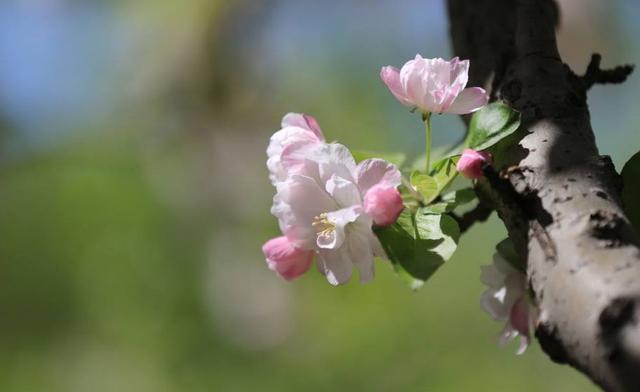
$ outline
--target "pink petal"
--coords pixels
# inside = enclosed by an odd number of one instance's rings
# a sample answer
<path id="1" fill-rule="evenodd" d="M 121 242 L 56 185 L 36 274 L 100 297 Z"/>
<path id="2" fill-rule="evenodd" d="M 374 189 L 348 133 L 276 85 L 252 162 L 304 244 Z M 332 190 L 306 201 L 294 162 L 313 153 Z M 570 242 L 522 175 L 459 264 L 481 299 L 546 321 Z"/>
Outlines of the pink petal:
<path id="1" fill-rule="evenodd" d="M 416 58 L 407 62 L 400 70 L 400 82 L 408 101 L 412 104 L 418 107 L 423 111 L 434 111 L 430 103 L 432 94 L 427 93 L 432 90 L 428 84 L 429 73 L 428 64 L 429 60 L 423 59 L 420 55 L 416 55 Z"/>
<path id="2" fill-rule="evenodd" d="M 529 306 L 525 297 L 523 296 L 515 302 L 511 309 L 509 320 L 513 328 L 522 336 L 529 336 Z"/>
<path id="3" fill-rule="evenodd" d="M 375 158 L 371 159 L 368 159 L 359 163 L 356 169 L 356 181 L 362 193 L 365 194 L 371 188 L 376 185 L 380 185 L 384 187 L 390 187 L 394 188 L 400 185 L 401 181 L 401 175 L 396 166 L 382 159 Z"/>
<path id="4" fill-rule="evenodd" d="M 298 277 L 306 272 L 309 268 L 313 259 L 314 252 L 297 248 L 285 237 L 282 236 L 271 239 L 266 242 L 262 248 L 264 254 L 269 268 L 277 273 L 286 280 L 291 280 Z"/>
<path id="5" fill-rule="evenodd" d="M 461 61 L 456 57 L 450 61 L 450 68 L 449 72 L 450 84 L 446 91 L 446 96 L 441 105 L 441 112 L 447 112 L 449 108 L 466 86 L 468 79 L 469 60 L 465 60 Z"/>
<path id="6" fill-rule="evenodd" d="M 383 81 L 387 86 L 392 93 L 403 105 L 410 106 L 414 106 L 408 99 L 402 86 L 400 80 L 399 70 L 397 68 L 390 66 L 386 66 L 381 68 L 380 76 Z"/>
<path id="7" fill-rule="evenodd" d="M 463 89 L 454 101 L 444 112 L 456 114 L 465 114 L 473 112 L 481 108 L 486 105 L 488 101 L 488 97 L 484 89 L 477 87 Z"/>
<path id="8" fill-rule="evenodd" d="M 304 114 L 305 115 L 303 115 L 309 129 L 322 141 L 326 140 L 325 139 L 321 129 L 316 119 L 312 116 Z"/>
<path id="9" fill-rule="evenodd" d="M 316 119 L 309 115 L 298 113 L 287 113 L 283 118 L 281 124 L 282 128 L 292 127 L 296 127 L 305 129 L 313 132 L 320 141 L 324 141 L 325 139 L 321 129 Z"/>

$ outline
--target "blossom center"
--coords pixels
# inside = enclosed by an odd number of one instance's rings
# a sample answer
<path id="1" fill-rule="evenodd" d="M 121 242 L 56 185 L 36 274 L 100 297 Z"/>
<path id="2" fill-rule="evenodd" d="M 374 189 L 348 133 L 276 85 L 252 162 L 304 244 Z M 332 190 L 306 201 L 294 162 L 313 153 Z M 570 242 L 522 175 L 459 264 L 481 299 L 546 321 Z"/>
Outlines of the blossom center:
<path id="1" fill-rule="evenodd" d="M 328 213 L 322 213 L 314 218 L 312 225 L 317 231 L 318 237 L 328 237 L 332 235 L 335 231 L 336 227 L 335 223 L 331 222 L 328 217 Z"/>

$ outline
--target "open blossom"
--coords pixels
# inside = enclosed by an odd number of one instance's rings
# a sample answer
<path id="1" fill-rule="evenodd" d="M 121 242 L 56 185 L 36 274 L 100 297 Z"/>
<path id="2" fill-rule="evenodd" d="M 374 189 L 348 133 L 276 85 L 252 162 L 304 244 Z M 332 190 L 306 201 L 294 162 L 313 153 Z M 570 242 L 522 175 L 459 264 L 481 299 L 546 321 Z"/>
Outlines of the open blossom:
<path id="1" fill-rule="evenodd" d="M 314 255 L 319 268 L 333 286 L 350 281 L 354 265 L 359 269 L 361 283 L 373 279 L 374 270 L 373 256 L 385 257 L 384 251 L 372 230 L 373 225 L 383 226 L 394 223 L 403 208 L 402 200 L 397 189 L 401 179 L 400 173 L 395 166 L 381 159 L 368 159 L 357 165 L 348 148 L 336 143 L 325 143 L 315 120 L 311 121 L 302 117 L 304 124 L 291 126 L 289 122 L 272 137 L 268 152 L 270 173 L 277 190 L 271 211 L 278 219 L 283 236 L 269 241 L 262 247 L 269 267 L 286 279 L 292 279 L 307 271 Z M 300 131 L 311 132 L 314 136 L 305 134 Z M 302 118 L 295 114 L 297 122 Z"/>
<path id="2" fill-rule="evenodd" d="M 276 181 L 281 181 L 285 180 L 287 175 L 282 166 L 280 159 L 283 149 L 287 146 L 295 144 L 300 145 L 322 143 L 326 140 L 316 120 L 312 116 L 296 113 L 289 113 L 282 118 L 281 129 L 272 135 L 267 151 L 268 158 L 267 164 L 270 174 L 269 176 L 274 186 Z"/>
<path id="3" fill-rule="evenodd" d="M 538 313 L 537 308 L 528 301 L 526 275 L 515 268 L 498 253 L 493 255 L 493 265 L 481 266 L 481 281 L 488 287 L 481 297 L 481 306 L 496 320 L 507 321 L 500 337 L 500 343 L 504 344 L 520 335 L 520 344 L 516 354 L 521 355 L 528 346 L 530 339 L 530 331 Z"/>
<path id="4" fill-rule="evenodd" d="M 485 162 L 491 164 L 492 158 L 490 153 L 471 149 L 465 149 L 459 159 L 456 167 L 459 172 L 464 176 L 471 179 L 475 179 L 483 176 L 483 166 Z"/>
<path id="5" fill-rule="evenodd" d="M 430 59 L 423 58 L 418 54 L 414 59 L 407 62 L 400 70 L 391 66 L 383 67 L 380 74 L 381 78 L 396 98 L 403 104 L 409 107 L 417 108 L 424 113 L 443 113 L 464 114 L 474 112 L 487 104 L 488 97 L 484 89 L 477 87 L 465 88 L 468 80 L 469 60 L 460 60 L 456 57 L 449 61 L 440 58 Z"/>

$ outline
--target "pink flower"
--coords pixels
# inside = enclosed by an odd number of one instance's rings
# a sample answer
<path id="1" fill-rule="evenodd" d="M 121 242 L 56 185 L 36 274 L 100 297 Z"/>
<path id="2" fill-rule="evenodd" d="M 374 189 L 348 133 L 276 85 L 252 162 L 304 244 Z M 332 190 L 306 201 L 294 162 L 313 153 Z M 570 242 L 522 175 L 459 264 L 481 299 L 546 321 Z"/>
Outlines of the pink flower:
<path id="1" fill-rule="evenodd" d="M 278 219 L 282 231 L 291 245 L 298 249 L 315 252 L 319 269 L 333 286 L 350 281 L 353 265 L 359 269 L 361 282 L 367 282 L 373 278 L 374 271 L 373 256 L 385 257 L 384 252 L 372 229 L 375 218 L 383 216 L 389 224 L 393 214 L 397 218 L 397 205 L 393 203 L 375 203 L 375 208 L 365 209 L 364 201 L 369 191 L 373 195 L 384 190 L 395 189 L 400 183 L 400 173 L 395 166 L 381 159 L 366 160 L 357 165 L 349 150 L 342 145 L 335 143 L 294 143 L 284 148 L 280 157 L 282 169 L 287 176 L 286 180 L 276 182 L 277 191 L 271 211 Z M 380 210 L 390 205 L 394 209 L 392 213 Z"/>
<path id="2" fill-rule="evenodd" d="M 481 281 L 488 287 L 481 297 L 481 305 L 494 319 L 507 321 L 499 339 L 502 345 L 520 335 L 520 344 L 517 351 L 518 355 L 524 353 L 530 341 L 530 330 L 538 315 L 538 311 L 535 305 L 531 304 L 528 300 L 526 276 L 508 263 L 498 252 L 493 255 L 493 265 L 481 266 Z"/>
<path id="3" fill-rule="evenodd" d="M 465 149 L 462 154 L 457 164 L 457 170 L 466 177 L 471 179 L 475 179 L 483 176 L 483 165 L 486 163 L 491 164 L 492 160 L 491 154 L 487 152 L 478 151 L 471 149 Z"/>
<path id="4" fill-rule="evenodd" d="M 381 185 L 376 185 L 367 192 L 364 197 L 364 211 L 372 217 L 375 224 L 379 226 L 386 226 L 394 223 L 404 208 L 403 202 L 399 191 L 394 187 L 385 187 Z"/>
<path id="5" fill-rule="evenodd" d="M 450 62 L 440 58 L 430 59 L 424 59 L 418 54 L 415 59 L 407 62 L 400 70 L 391 66 L 383 67 L 380 74 L 381 78 L 396 98 L 403 104 L 407 106 L 417 108 L 424 113 L 443 113 L 464 114 L 474 112 L 487 104 L 488 97 L 485 91 L 480 87 L 465 88 L 468 78 L 469 60 L 460 61 L 456 56 Z"/>
<path id="6" fill-rule="evenodd" d="M 267 152 L 268 157 L 267 164 L 270 174 L 269 176 L 274 186 L 276 181 L 281 181 L 285 179 L 287 174 L 283 170 L 280 158 L 284 149 L 288 146 L 295 144 L 302 145 L 320 143 L 325 141 L 324 136 L 315 118 L 307 115 L 295 113 L 287 113 L 282 120 L 282 129 L 277 132 L 271 137 Z"/>
<path id="7" fill-rule="evenodd" d="M 268 268 L 276 272 L 286 280 L 291 280 L 305 273 L 309 268 L 312 263 L 314 252 L 295 247 L 286 237 L 282 236 L 271 239 L 263 245 L 262 250 L 265 256 Z"/>

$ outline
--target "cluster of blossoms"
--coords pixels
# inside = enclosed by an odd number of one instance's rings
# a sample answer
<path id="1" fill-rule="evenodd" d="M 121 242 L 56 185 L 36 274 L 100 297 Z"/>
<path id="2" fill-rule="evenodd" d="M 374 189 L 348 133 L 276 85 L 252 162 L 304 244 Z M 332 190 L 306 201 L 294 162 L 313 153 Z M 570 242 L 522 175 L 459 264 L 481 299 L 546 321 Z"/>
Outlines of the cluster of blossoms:
<path id="1" fill-rule="evenodd" d="M 308 271 L 315 258 L 318 268 L 332 285 L 344 284 L 350 280 L 354 266 L 358 269 L 361 283 L 370 281 L 374 274 L 374 257 L 386 258 L 385 253 L 372 227 L 393 225 L 404 208 L 403 200 L 398 190 L 401 180 L 401 173 L 393 164 L 381 159 L 369 159 L 357 164 L 350 151 L 343 144 L 327 143 L 318 123 L 312 116 L 290 112 L 282 120 L 282 128 L 272 136 L 267 151 L 269 176 L 277 191 L 274 197 L 271 212 L 277 218 L 283 235 L 265 242 L 262 249 L 269 268 L 288 281 Z M 468 114 L 478 110 L 487 104 L 488 96 L 482 88 L 476 87 L 467 88 L 469 61 L 455 58 L 448 62 L 440 58 L 425 59 L 418 55 L 399 69 L 390 66 L 382 67 L 380 76 L 391 92 L 402 104 L 420 112 L 425 123 L 426 135 L 426 175 L 430 175 L 431 126 L 430 119 L 432 113 Z M 525 276 L 506 261 L 500 254 L 495 254 L 494 265 L 483 267 L 481 279 L 489 288 L 482 296 L 481 306 L 496 319 L 507 321 L 500 340 L 505 342 L 520 335 L 521 341 L 518 353 L 522 353 L 528 345 L 530 327 L 537 312 L 527 299 Z M 458 160 L 457 169 L 463 176 L 472 179 L 482 177 L 485 166 L 492 164 L 492 156 L 487 152 L 465 149 Z"/>
<path id="2" fill-rule="evenodd" d="M 397 189 L 401 181 L 400 172 L 394 165 L 381 159 L 370 159 L 357 164 L 349 150 L 343 145 L 336 143 L 327 143 L 315 118 L 306 115 L 291 113 L 283 117 L 282 128 L 272 136 L 267 152 L 268 158 L 267 164 L 272 182 L 277 190 L 271 211 L 278 219 L 283 236 L 272 239 L 263 245 L 263 250 L 269 267 L 287 280 L 294 279 L 307 271 L 315 256 L 318 267 L 332 285 L 343 284 L 350 280 L 354 264 L 359 269 L 361 283 L 373 279 L 374 269 L 373 256 L 384 257 L 384 252 L 372 229 L 373 225 L 385 226 L 394 223 L 403 209 L 402 199 Z"/>
<path id="3" fill-rule="evenodd" d="M 481 297 L 481 305 L 495 320 L 507 322 L 500 336 L 499 343 L 504 344 L 520 335 L 520 344 L 517 352 L 518 356 L 523 353 L 529 345 L 531 327 L 537 318 L 538 312 L 537 308 L 528 301 L 527 283 L 525 274 L 512 266 L 500 253 L 496 252 L 493 257 L 493 265 L 481 266 L 481 281 L 488 287 Z"/>

